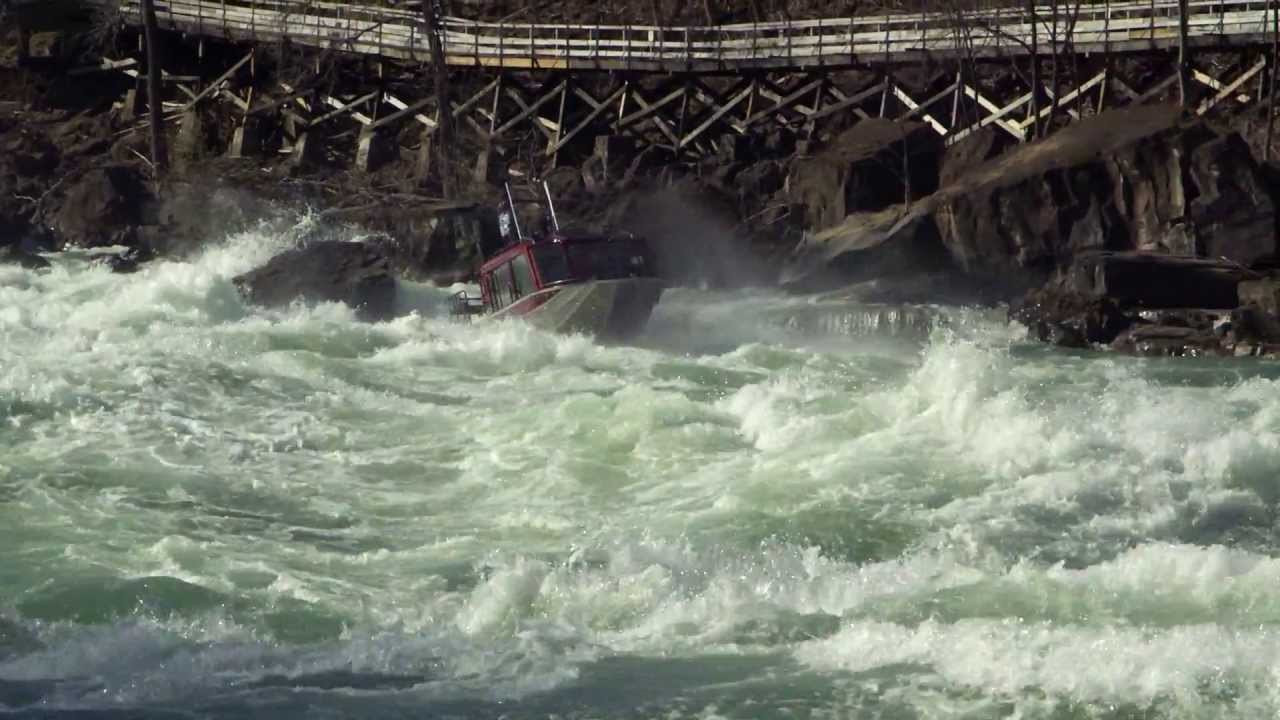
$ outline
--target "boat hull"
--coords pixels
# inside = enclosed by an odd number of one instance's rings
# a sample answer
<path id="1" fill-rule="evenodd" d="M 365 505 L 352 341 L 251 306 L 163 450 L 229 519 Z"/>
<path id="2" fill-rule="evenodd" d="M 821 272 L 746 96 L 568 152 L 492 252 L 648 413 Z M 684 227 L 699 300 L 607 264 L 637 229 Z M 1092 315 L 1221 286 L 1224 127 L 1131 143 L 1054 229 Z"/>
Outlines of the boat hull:
<path id="1" fill-rule="evenodd" d="M 636 334 L 643 330 L 664 289 L 663 281 L 653 278 L 628 278 L 613 280 L 601 280 L 569 284 L 540 290 L 493 314 L 495 318 L 518 317 L 539 327 L 553 332 L 590 334 L 602 339 L 622 339 Z"/>

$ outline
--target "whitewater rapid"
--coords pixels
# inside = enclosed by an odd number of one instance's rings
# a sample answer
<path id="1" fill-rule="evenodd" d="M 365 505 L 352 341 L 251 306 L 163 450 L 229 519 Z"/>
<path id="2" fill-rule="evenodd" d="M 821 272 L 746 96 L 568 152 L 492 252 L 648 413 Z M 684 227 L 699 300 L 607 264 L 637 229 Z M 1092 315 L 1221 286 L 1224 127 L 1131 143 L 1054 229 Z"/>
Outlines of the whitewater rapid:
<path id="1" fill-rule="evenodd" d="M 111 711 L 171 717 L 516 717 L 1255 718 L 1280 713 L 1280 566 L 1275 508 L 1280 498 L 1280 366 L 1256 361 L 1131 359 L 1103 353 L 1064 353 L 1034 344 L 998 310 L 872 306 L 763 292 L 670 291 L 643 336 L 627 346 L 543 333 L 515 322 L 456 325 L 445 318 L 448 290 L 404 286 L 401 319 L 367 325 L 337 304 L 267 311 L 245 307 L 229 280 L 311 231 L 306 220 L 243 231 L 188 262 L 157 261 L 133 276 L 117 276 L 75 254 L 57 256 L 49 273 L 0 268 L 0 713 Z"/>

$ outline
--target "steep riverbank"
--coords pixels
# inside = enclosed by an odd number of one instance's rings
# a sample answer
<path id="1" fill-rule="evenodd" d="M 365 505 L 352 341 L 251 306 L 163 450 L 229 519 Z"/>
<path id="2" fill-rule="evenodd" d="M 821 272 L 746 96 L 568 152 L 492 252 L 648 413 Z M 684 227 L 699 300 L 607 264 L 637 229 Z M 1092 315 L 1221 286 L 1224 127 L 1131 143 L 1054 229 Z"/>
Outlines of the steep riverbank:
<path id="1" fill-rule="evenodd" d="M 1277 263 L 1276 169 L 1258 160 L 1259 125 L 1249 116 L 1211 123 L 1173 106 L 1152 104 L 1090 116 L 1035 142 L 1018 145 L 990 125 L 949 146 L 925 123 L 866 120 L 831 125 L 802 139 L 788 134 L 721 145 L 722 153 L 697 163 L 667 163 L 654 152 L 615 152 L 607 142 L 588 158 L 546 172 L 567 225 L 633 230 L 650 238 L 664 276 L 675 285 L 782 285 L 797 293 L 845 291 L 884 302 L 1008 303 L 1040 339 L 1071 347 L 1108 346 L 1132 352 L 1163 354 L 1270 354 L 1280 341 L 1277 288 L 1269 273 Z M 356 265 L 392 277 L 448 283 L 469 279 L 495 231 L 492 211 L 504 180 L 529 185 L 535 172 L 522 158 L 479 148 L 480 165 L 469 167 L 475 147 L 460 145 L 453 173 L 462 181 L 461 200 L 441 202 L 438 185 L 401 152 L 372 172 L 358 172 L 320 159 L 302 163 L 296 153 L 234 158 L 222 154 L 234 127 L 219 113 L 197 114 L 167 134 L 175 165 L 160 184 L 154 181 L 137 119 L 108 79 L 68 74 L 66 47 L 19 67 L 11 50 L 0 61 L 0 241 L 8 245 L 1 258 L 35 268 L 47 262 L 32 253 L 73 248 L 125 248 L 106 261 L 115 271 L 130 272 L 152 257 L 189 257 L 213 238 L 310 206 L 318 223 L 301 245 L 338 236 L 359 235 L 370 249 Z M 323 280 L 298 282 L 312 298 L 339 297 L 346 291 L 321 288 Z M 46 41 L 55 45 L 74 41 L 63 35 Z"/>

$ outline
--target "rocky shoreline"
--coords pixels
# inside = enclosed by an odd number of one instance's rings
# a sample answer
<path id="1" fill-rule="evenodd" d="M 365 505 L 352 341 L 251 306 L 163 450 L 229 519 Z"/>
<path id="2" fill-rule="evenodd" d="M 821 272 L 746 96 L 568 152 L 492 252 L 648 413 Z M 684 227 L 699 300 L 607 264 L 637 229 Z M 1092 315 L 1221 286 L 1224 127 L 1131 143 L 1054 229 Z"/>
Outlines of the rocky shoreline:
<path id="1" fill-rule="evenodd" d="M 1113 110 L 1081 120 L 1031 144 L 1014 145 L 991 125 L 950 146 L 924 124 L 872 119 L 808 138 L 774 137 L 723 143 L 724 152 L 698 166 L 678 166 L 601 141 L 587 161 L 557 168 L 547 175 L 570 224 L 627 228 L 650 238 L 662 272 L 672 283 L 780 285 L 798 293 L 857 288 L 865 300 L 890 303 L 1008 304 L 1011 316 L 1044 342 L 1152 355 L 1271 355 L 1280 351 L 1280 280 L 1276 279 L 1278 168 L 1262 162 L 1246 126 L 1217 127 L 1172 105 Z M 312 207 L 319 222 L 298 248 L 236 282 L 249 300 L 273 305 L 301 297 L 352 302 L 370 320 L 387 316 L 396 277 L 447 284 L 469 278 L 496 231 L 493 214 L 502 178 L 529 179 L 515 164 L 483 155 L 460 202 L 441 201 L 400 161 L 373 173 L 298 165 L 287 157 L 232 158 L 212 153 L 225 129 L 212 117 L 198 124 L 204 137 L 170 133 L 177 167 L 157 186 L 147 162 L 144 134 L 111 92 L 51 68 L 22 67 L 0 53 L 0 260 L 38 271 L 48 263 L 39 254 L 70 248 L 117 248 L 104 262 L 117 272 L 132 272 L 152 257 L 185 258 L 219 236 L 278 213 Z M 363 243 L 340 241 L 338 228 L 359 229 Z"/>

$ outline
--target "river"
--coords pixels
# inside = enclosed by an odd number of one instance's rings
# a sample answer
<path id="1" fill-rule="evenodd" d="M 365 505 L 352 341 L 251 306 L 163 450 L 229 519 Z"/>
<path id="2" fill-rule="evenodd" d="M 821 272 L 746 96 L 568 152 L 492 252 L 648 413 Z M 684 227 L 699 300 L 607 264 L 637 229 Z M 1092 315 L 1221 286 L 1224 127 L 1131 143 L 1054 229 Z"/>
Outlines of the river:
<path id="1" fill-rule="evenodd" d="M 1132 359 L 1104 353 L 1062 353 L 1033 343 L 998 310 L 927 307 L 888 309 L 754 291 L 671 290 L 644 335 L 625 347 L 543 333 L 517 323 L 452 324 L 442 316 L 446 291 L 406 287 L 406 317 L 371 326 L 338 305 L 264 312 L 244 306 L 229 280 L 279 250 L 293 231 L 265 226 L 239 234 L 190 262 L 158 262 L 125 277 L 64 254 L 46 274 L 0 266 L 0 715 L 76 717 L 751 718 L 1257 718 L 1280 713 L 1280 541 L 1275 510 L 1280 499 L 1280 365 L 1260 361 Z"/>

